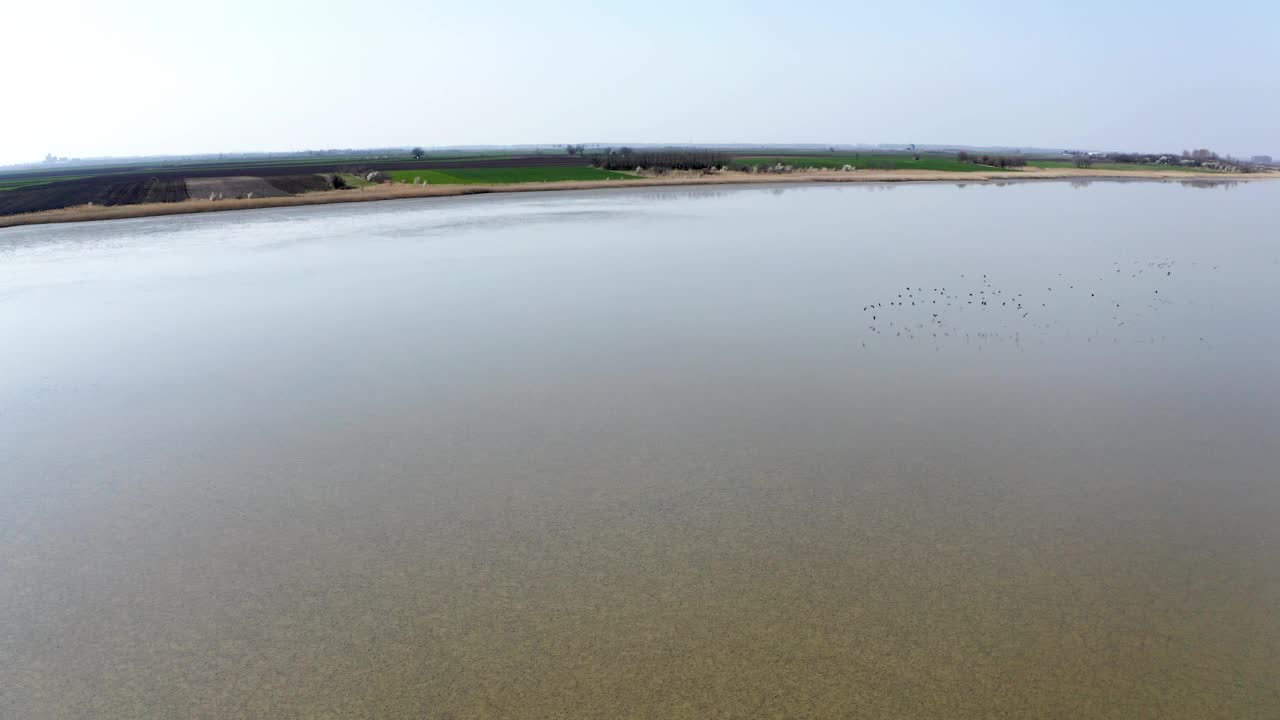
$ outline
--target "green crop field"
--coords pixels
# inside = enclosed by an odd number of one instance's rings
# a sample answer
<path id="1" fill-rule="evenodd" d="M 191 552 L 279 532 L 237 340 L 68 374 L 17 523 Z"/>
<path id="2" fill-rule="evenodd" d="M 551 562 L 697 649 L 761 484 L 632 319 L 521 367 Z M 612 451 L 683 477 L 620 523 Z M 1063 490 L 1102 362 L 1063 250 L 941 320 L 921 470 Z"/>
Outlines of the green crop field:
<path id="1" fill-rule="evenodd" d="M 962 172 L 977 172 L 999 170 L 998 168 L 959 161 L 951 157 L 921 155 L 919 161 L 909 155 L 880 154 L 834 155 L 815 156 L 737 157 L 733 163 L 760 166 L 780 163 L 797 168 L 813 167 L 818 168 L 840 168 L 848 164 L 857 169 L 918 170 L 928 170 Z"/>
<path id="2" fill-rule="evenodd" d="M 1143 171 L 1151 170 L 1158 171 L 1214 172 L 1220 171 L 1194 167 L 1185 167 L 1174 165 L 1167 165 L 1143 163 L 1108 163 L 1102 162 L 1092 164 L 1088 169 Z M 1072 161 L 1046 160 L 1030 160 L 1027 165 L 1050 169 L 1071 168 L 1077 167 Z"/>
<path id="3" fill-rule="evenodd" d="M 126 168 L 127 172 L 173 171 L 191 168 L 203 170 L 223 168 L 232 169 L 250 169 L 258 167 L 296 166 L 321 165 L 355 165 L 394 162 L 407 162 L 415 159 L 407 155 L 353 155 L 349 156 L 308 157 L 293 157 L 258 159 L 165 163 Z M 456 162 L 465 162 L 509 159 L 517 156 L 506 154 L 487 154 L 436 153 L 427 155 L 417 160 L 423 162 L 443 161 Z"/>
<path id="4" fill-rule="evenodd" d="M 5 190 L 91 176 L 105 178 L 121 175 L 135 175 L 143 173 L 180 173 L 184 171 L 208 171 L 225 169 L 230 174 L 252 174 L 255 168 L 298 167 L 300 172 L 306 172 L 301 169 L 313 166 L 324 168 L 347 166 L 375 165 L 385 163 L 414 161 L 408 154 L 396 155 L 374 154 L 310 156 L 305 155 L 259 158 L 235 158 L 162 161 L 158 162 L 85 164 L 75 166 L 78 174 L 50 177 L 12 179 L 0 174 L 0 190 Z M 510 159 L 524 156 L 505 153 L 462 152 L 442 151 L 428 154 L 418 162 L 474 162 Z"/>
<path id="5" fill-rule="evenodd" d="M 397 182 L 412 183 L 417 177 L 430 184 L 497 184 L 563 181 L 619 180 L 634 179 L 634 175 L 586 166 L 483 168 L 450 168 L 446 170 L 426 169 L 389 171 L 389 175 Z"/>
<path id="6" fill-rule="evenodd" d="M 70 175 L 64 176 L 7 180 L 0 177 L 0 191 L 43 185 L 64 180 L 71 180 L 86 177 L 82 175 Z"/>

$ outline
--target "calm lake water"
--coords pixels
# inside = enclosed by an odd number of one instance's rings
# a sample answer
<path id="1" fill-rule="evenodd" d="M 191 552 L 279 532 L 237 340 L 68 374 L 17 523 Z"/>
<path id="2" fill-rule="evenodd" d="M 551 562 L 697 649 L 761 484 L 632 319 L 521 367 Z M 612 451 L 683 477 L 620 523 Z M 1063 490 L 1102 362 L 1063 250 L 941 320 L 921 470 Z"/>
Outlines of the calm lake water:
<path id="1" fill-rule="evenodd" d="M 567 192 L 285 209 L 0 230 L 0 718 L 68 718 L 1276 718 L 1280 702 L 1280 182 L 1217 186 L 1113 182 L 991 185 L 893 185 Z"/>

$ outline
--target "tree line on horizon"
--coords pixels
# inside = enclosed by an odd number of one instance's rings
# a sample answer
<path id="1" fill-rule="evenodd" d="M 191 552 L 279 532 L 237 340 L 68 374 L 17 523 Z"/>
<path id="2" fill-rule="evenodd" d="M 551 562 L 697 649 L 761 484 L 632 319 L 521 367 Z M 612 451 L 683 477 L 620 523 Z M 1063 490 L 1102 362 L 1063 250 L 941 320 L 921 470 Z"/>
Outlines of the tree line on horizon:
<path id="1" fill-rule="evenodd" d="M 981 165 L 1001 168 L 1014 167 L 1021 167 L 1027 164 L 1026 158 L 1019 156 L 1013 156 L 982 154 L 970 153 L 966 151 L 961 151 L 957 153 L 956 159 L 960 162 L 969 162 Z"/>
<path id="2" fill-rule="evenodd" d="M 620 170 L 640 168 L 671 170 L 701 170 L 728 166 L 731 159 L 727 153 L 717 151 L 692 149 L 650 150 L 637 151 L 626 146 L 617 149 L 605 148 L 599 153 L 591 155 L 590 159 L 593 166 L 609 170 Z"/>

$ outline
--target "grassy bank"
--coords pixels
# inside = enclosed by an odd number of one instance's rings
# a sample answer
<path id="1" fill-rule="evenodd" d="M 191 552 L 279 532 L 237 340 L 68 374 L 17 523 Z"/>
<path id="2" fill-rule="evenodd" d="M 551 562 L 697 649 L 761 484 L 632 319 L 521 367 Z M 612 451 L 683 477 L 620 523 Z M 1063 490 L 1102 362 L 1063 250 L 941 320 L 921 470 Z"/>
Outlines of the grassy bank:
<path id="1" fill-rule="evenodd" d="M 412 183 L 417 179 L 430 184 L 497 184 L 541 182 L 618 180 L 635 179 L 635 175 L 584 166 L 565 166 L 561 167 L 459 168 L 451 168 L 446 170 L 426 169 L 396 170 L 387 173 L 395 182 Z"/>
<path id="2" fill-rule="evenodd" d="M 735 158 L 734 164 L 760 167 L 781 164 L 798 168 L 815 168 L 838 169 L 848 165 L 860 170 L 912 170 L 958 172 L 990 172 L 998 168 L 960 161 L 950 157 L 922 155 L 917 159 L 909 155 L 895 154 L 855 154 L 849 155 L 793 156 L 757 156 Z"/>
<path id="3" fill-rule="evenodd" d="M 1092 164 L 1088 169 L 1123 171 L 1153 171 L 1162 172 L 1166 171 L 1206 173 L 1220 173 L 1225 171 L 1214 170 L 1198 167 L 1184 167 L 1176 165 L 1166 165 L 1150 163 L 1108 163 L 1103 162 Z M 1030 166 L 1049 169 L 1077 168 L 1073 161 L 1046 160 L 1029 160 L 1026 165 Z"/>

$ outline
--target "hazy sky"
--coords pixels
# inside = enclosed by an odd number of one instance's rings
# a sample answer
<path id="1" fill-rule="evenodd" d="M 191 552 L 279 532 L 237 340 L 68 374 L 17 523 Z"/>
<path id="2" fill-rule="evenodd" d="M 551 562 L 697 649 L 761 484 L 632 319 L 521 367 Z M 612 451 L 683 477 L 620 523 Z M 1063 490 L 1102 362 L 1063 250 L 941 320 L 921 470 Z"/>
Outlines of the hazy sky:
<path id="1" fill-rule="evenodd" d="M 1202 146 L 1237 154 L 1280 153 L 1280 2 L 1080 0 L 1057 2 L 632 1 L 548 2 L 480 0 L 344 1 L 13 0 L 0 15 L 5 107 L 0 113 L 0 164 L 33 160 L 48 154 L 84 156 L 410 145 L 596 142 L 903 142 L 1060 146 L 1105 149 L 1172 150 Z"/>

